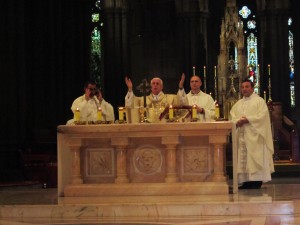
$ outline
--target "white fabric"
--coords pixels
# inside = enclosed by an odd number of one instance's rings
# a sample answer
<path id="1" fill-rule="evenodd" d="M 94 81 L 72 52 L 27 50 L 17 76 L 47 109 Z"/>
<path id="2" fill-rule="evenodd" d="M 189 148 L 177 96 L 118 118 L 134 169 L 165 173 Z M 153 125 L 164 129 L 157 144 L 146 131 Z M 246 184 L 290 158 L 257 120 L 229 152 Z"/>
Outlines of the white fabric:
<path id="1" fill-rule="evenodd" d="M 168 105 L 175 105 L 177 104 L 177 100 L 176 95 L 170 94 L 163 94 L 165 93 L 161 91 L 158 95 L 155 95 L 151 94 L 147 96 L 146 97 L 146 104 L 148 108 L 152 108 L 153 106 L 153 104 L 158 104 L 162 105 L 163 108 L 167 106 Z M 133 108 L 137 107 L 144 106 L 144 97 L 136 97 L 132 91 L 127 93 L 125 97 L 125 106 L 128 107 Z"/>
<path id="2" fill-rule="evenodd" d="M 85 98 L 85 95 L 82 95 L 74 100 L 71 109 L 74 115 L 74 118 L 68 121 L 67 124 L 68 125 L 74 124 L 75 116 L 75 112 L 77 108 L 80 110 L 80 121 L 97 121 L 97 115 L 98 107 L 100 106 L 102 111 L 103 120 L 106 121 L 114 121 L 114 111 L 112 105 L 107 102 L 103 99 L 100 105 L 98 100 L 95 96 L 87 101 Z"/>
<path id="3" fill-rule="evenodd" d="M 100 106 L 100 107 L 102 111 L 103 121 L 112 121 L 114 122 L 115 120 L 114 109 L 112 105 L 103 99 L 100 105 L 98 101 L 97 106 Z"/>
<path id="4" fill-rule="evenodd" d="M 198 113 L 198 117 L 199 121 L 204 121 L 208 122 L 215 119 L 215 103 L 213 99 L 210 95 L 205 93 L 201 91 L 197 94 L 193 94 L 191 91 L 187 94 L 186 94 L 184 89 L 179 89 L 177 95 L 179 99 L 179 103 L 182 105 L 194 105 L 194 104 L 204 109 L 205 113 Z"/>
<path id="5" fill-rule="evenodd" d="M 268 107 L 263 99 L 254 93 L 249 97 L 244 97 L 237 102 L 232 108 L 230 114 L 231 114 L 232 122 L 236 124 L 241 117 L 246 117 L 249 122 L 236 129 L 237 144 L 238 150 L 238 166 L 237 170 L 238 174 L 238 182 L 241 183 L 247 181 L 261 181 L 266 182 L 271 180 L 271 173 L 274 172 L 274 166 L 272 156 L 274 152 L 272 133 Z"/>
<path id="6" fill-rule="evenodd" d="M 162 122 L 158 119 L 160 115 L 168 105 L 176 105 L 177 103 L 177 99 L 176 95 L 172 94 L 165 94 L 161 91 L 158 95 L 155 95 L 151 94 L 147 96 L 146 95 L 147 118 L 149 122 Z M 125 97 L 125 106 L 129 108 L 134 108 L 144 106 L 144 97 L 136 97 L 133 92 L 128 92 Z"/>

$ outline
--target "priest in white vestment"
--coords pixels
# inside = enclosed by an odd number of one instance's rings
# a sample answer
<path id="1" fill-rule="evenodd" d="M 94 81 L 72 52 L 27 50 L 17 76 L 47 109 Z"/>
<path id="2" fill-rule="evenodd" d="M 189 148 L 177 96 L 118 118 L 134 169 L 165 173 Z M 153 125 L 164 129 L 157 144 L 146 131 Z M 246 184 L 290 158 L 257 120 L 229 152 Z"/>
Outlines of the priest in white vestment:
<path id="1" fill-rule="evenodd" d="M 190 86 L 191 90 L 187 95 L 183 87 L 183 84 L 185 79 L 185 75 L 183 74 L 182 74 L 180 83 L 179 84 L 179 89 L 177 95 L 178 96 L 180 105 L 196 105 L 197 109 L 197 116 L 199 121 L 205 122 L 209 122 L 215 119 L 215 103 L 211 95 L 205 93 L 200 90 L 200 88 L 202 84 L 202 82 L 199 76 L 195 75 L 192 76 L 190 80 Z"/>
<path id="2" fill-rule="evenodd" d="M 243 185 L 239 189 L 253 189 L 260 188 L 263 182 L 267 182 L 271 180 L 271 175 L 274 171 L 273 157 L 274 151 L 273 142 L 269 112 L 266 102 L 254 92 L 254 84 L 248 79 L 242 81 L 241 90 L 243 98 L 234 104 L 230 112 L 231 118 L 236 125 L 238 153 L 238 164 L 237 168 L 238 178 L 238 182 Z"/>
<path id="3" fill-rule="evenodd" d="M 80 114 L 80 121 L 86 122 L 88 123 L 92 123 L 98 120 L 98 116 L 97 112 L 99 107 L 101 108 L 103 117 L 103 121 L 110 121 L 114 122 L 114 114 L 113 107 L 109 103 L 105 101 L 102 97 L 101 91 L 96 89 L 96 83 L 93 81 L 89 81 L 85 83 L 84 88 L 84 94 L 75 99 L 72 104 L 71 109 L 74 115 L 74 118 L 68 121 L 66 125 L 74 125 L 75 123 L 75 114 L 76 110 L 79 110 Z"/>

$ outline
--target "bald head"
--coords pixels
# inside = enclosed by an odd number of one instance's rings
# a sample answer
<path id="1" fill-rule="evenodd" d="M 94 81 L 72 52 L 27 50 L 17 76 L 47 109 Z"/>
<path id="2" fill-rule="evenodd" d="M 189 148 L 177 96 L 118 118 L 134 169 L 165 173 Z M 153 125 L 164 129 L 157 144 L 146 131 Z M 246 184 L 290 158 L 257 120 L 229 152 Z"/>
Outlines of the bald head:
<path id="1" fill-rule="evenodd" d="M 198 93 L 200 90 L 200 88 L 202 84 L 202 82 L 199 76 L 195 75 L 191 77 L 190 82 L 190 87 L 192 92 L 194 93 Z"/>

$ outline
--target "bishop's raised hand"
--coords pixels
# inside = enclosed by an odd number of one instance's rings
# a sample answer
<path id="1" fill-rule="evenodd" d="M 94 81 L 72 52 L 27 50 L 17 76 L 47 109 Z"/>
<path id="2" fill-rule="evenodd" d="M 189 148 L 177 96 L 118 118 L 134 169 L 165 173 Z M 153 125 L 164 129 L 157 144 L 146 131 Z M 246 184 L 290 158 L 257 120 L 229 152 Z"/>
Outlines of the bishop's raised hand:
<path id="1" fill-rule="evenodd" d="M 125 78 L 125 82 L 127 86 L 128 90 L 128 91 L 132 91 L 132 85 L 133 87 L 131 79 L 127 76 Z"/>
<path id="2" fill-rule="evenodd" d="M 185 76 L 185 75 L 186 74 L 182 73 L 180 82 L 179 83 L 179 88 L 182 89 L 184 84 Z"/>

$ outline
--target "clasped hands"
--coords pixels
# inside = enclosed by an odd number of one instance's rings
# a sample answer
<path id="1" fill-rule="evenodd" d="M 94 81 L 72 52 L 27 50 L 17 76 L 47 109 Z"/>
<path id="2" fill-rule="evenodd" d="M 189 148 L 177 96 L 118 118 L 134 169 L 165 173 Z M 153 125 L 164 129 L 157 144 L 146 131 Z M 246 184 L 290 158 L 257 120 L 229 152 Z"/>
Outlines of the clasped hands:
<path id="1" fill-rule="evenodd" d="M 242 117 L 236 122 L 236 126 L 239 127 L 243 126 L 244 124 L 249 123 L 248 119 L 247 118 L 243 116 L 244 117 Z"/>

